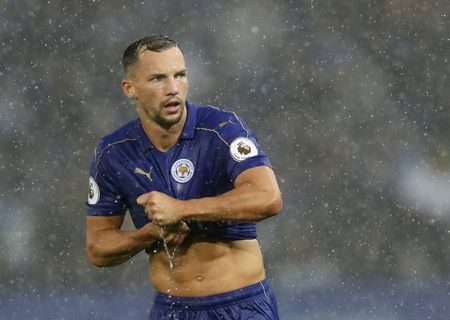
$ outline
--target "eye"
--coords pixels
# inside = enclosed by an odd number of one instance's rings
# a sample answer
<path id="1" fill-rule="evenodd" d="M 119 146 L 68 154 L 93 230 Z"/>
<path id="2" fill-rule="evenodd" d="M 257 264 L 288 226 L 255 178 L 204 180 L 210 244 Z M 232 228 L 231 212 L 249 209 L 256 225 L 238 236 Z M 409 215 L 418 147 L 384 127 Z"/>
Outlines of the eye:
<path id="1" fill-rule="evenodd" d="M 155 82 L 159 82 L 164 78 L 161 76 L 154 76 L 150 78 L 150 81 Z"/>
<path id="2" fill-rule="evenodd" d="M 182 72 L 175 74 L 175 78 L 185 78 L 186 76 L 186 72 Z"/>

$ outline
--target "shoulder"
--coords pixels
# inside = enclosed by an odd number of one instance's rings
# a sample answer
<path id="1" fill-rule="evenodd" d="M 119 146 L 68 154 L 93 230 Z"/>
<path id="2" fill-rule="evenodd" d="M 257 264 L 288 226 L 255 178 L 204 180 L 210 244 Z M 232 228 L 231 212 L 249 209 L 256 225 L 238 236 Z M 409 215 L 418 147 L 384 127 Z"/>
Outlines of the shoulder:
<path id="1" fill-rule="evenodd" d="M 203 106 L 197 106 L 197 125 L 202 126 L 214 128 L 220 128 L 224 126 L 224 122 L 229 121 L 233 121 L 237 119 L 237 115 L 233 112 L 225 110 L 221 108 L 209 105 Z"/>
<path id="2" fill-rule="evenodd" d="M 209 131 L 218 135 L 229 143 L 237 136 L 243 135 L 248 137 L 249 131 L 247 127 L 243 122 L 236 114 L 235 112 L 229 111 L 209 105 L 205 106 L 199 106 L 197 110 L 197 119 L 196 130 L 201 131 Z"/>
<path id="3" fill-rule="evenodd" d="M 107 150 L 110 151 L 116 150 L 121 148 L 129 142 L 133 142 L 138 140 L 138 136 L 136 133 L 136 128 L 139 124 L 139 120 L 135 119 L 116 130 L 108 134 L 102 138 L 96 147 L 95 154 L 96 158 L 100 158 Z"/>

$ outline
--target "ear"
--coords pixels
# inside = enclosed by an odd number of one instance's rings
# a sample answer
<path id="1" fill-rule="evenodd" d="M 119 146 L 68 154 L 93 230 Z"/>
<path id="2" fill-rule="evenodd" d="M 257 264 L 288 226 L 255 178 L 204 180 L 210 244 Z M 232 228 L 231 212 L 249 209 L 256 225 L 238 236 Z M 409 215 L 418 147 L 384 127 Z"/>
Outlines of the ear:
<path id="1" fill-rule="evenodd" d="M 133 100 L 136 100 L 136 94 L 135 89 L 133 85 L 129 80 L 125 79 L 123 80 L 122 81 L 122 89 L 125 95 L 129 98 Z"/>

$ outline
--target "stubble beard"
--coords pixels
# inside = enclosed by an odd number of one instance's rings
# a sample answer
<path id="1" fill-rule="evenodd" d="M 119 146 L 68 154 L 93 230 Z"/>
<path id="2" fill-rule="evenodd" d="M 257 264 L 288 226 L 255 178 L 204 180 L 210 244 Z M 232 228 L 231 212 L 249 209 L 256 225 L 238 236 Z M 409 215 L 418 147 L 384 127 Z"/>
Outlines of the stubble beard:
<path id="1" fill-rule="evenodd" d="M 174 118 L 170 118 L 162 116 L 161 114 L 163 111 L 162 109 L 160 113 L 159 113 L 154 116 L 154 121 L 160 126 L 166 129 L 169 129 L 180 122 L 184 114 L 185 110 L 185 104 L 183 103 L 181 108 L 181 112 Z"/>

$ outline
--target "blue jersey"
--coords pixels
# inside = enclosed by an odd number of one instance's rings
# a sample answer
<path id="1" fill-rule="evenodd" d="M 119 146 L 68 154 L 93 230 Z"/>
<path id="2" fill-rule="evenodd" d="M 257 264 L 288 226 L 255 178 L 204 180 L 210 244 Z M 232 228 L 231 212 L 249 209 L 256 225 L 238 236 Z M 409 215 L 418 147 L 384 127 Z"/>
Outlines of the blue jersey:
<path id="1" fill-rule="evenodd" d="M 149 222 L 143 207 L 137 204 L 136 200 L 140 195 L 152 191 L 159 191 L 177 199 L 183 200 L 216 196 L 231 190 L 236 177 L 246 169 L 259 166 L 270 166 L 269 161 L 261 149 L 253 132 L 233 113 L 209 106 L 197 106 L 187 101 L 187 118 L 178 142 L 166 152 L 161 152 L 153 146 L 143 129 L 139 119 L 134 120 L 116 131 L 103 138 L 97 147 L 90 169 L 88 206 L 87 213 L 92 216 L 105 216 L 124 215 L 128 209 L 135 227 L 139 228 Z M 189 221 L 191 234 L 222 239 L 256 239 L 256 227 L 254 222 L 201 222 Z"/>

